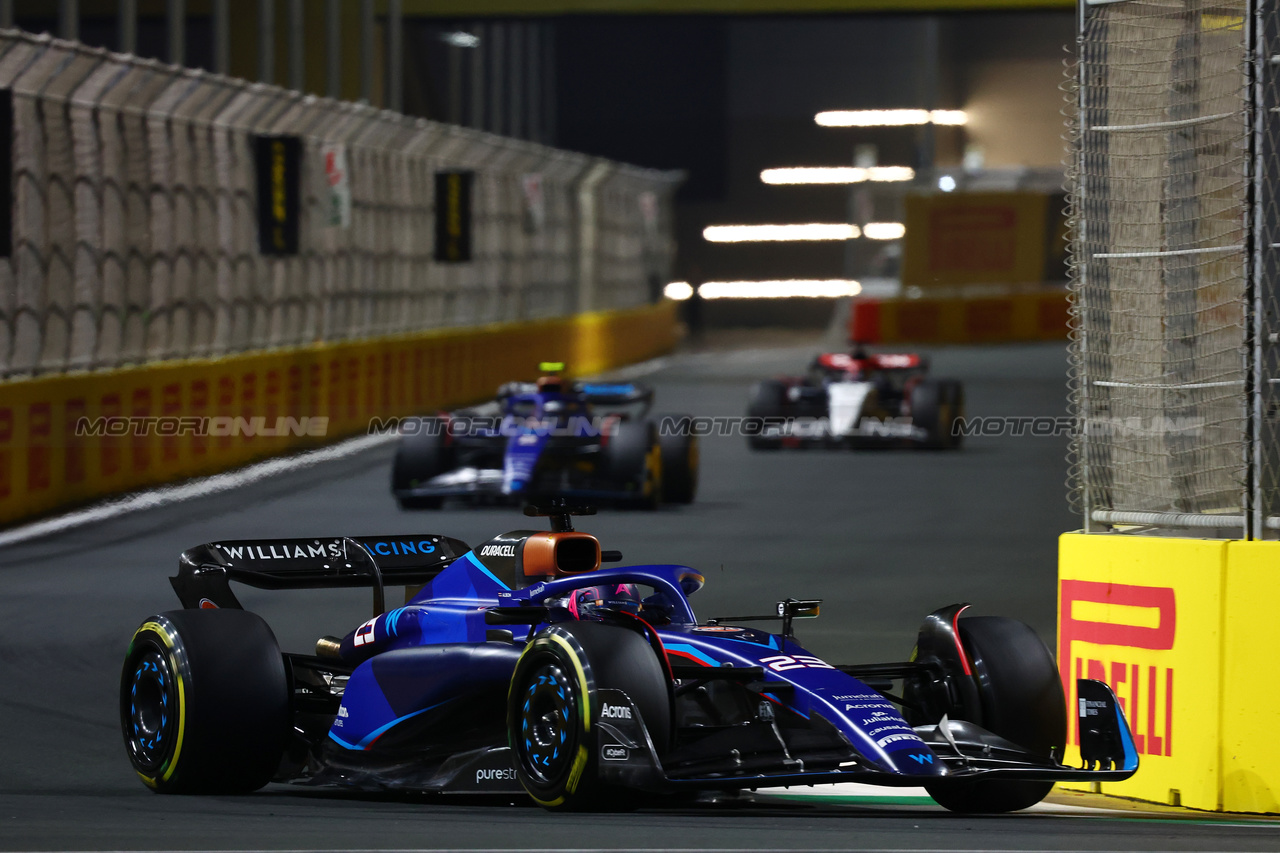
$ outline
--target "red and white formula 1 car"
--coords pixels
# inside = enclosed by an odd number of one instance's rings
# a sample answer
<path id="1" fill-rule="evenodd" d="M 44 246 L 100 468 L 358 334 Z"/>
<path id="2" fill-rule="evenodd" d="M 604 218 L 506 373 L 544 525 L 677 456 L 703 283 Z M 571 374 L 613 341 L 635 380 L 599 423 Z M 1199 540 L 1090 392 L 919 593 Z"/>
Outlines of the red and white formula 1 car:
<path id="1" fill-rule="evenodd" d="M 875 446 L 894 445 L 950 449 L 959 447 L 961 439 L 956 422 L 964 413 L 964 392 L 960 380 L 930 378 L 927 359 L 917 354 L 868 354 L 856 345 L 850 353 L 827 353 L 816 356 L 805 376 L 775 378 L 754 384 L 749 403 L 747 437 L 751 448 L 763 450 L 808 446 Z"/>

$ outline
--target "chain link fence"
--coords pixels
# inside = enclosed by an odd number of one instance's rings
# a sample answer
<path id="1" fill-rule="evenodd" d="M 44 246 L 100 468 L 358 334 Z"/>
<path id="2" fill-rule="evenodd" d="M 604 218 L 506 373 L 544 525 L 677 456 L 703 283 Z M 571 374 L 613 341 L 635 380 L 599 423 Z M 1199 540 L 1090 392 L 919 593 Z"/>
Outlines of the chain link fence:
<path id="1" fill-rule="evenodd" d="M 656 300 L 674 257 L 672 198 L 680 174 L 647 170 L 347 103 L 169 66 L 16 31 L 0 31 L 0 87 L 12 96 L 12 248 L 0 261 L 0 377 L 105 368 L 168 359 L 215 357 L 235 352 L 548 317 L 639 305 Z M 297 254 L 270 257 L 259 250 L 255 139 L 262 135 L 299 137 L 302 145 Z M 434 260 L 436 174 L 448 170 L 472 171 L 470 262 L 447 263 Z M 332 190 L 324 157 L 338 145 L 345 155 L 351 212 L 347 225 L 334 225 Z"/>
<path id="2" fill-rule="evenodd" d="M 1249 3 L 1244 0 L 1128 0 L 1082 5 L 1078 65 L 1073 68 L 1070 195 L 1072 239 L 1072 406 L 1080 428 L 1071 448 L 1071 488 L 1088 529 L 1113 524 L 1220 529 L 1240 535 L 1251 499 L 1250 341 L 1252 336 L 1252 125 Z"/>
<path id="3" fill-rule="evenodd" d="M 1257 2 L 1254 8 L 1255 54 L 1255 108 L 1257 132 L 1254 139 L 1257 177 L 1253 224 L 1255 228 L 1255 291 L 1252 305 L 1255 321 L 1252 361 L 1255 365 L 1254 394 L 1250 414 L 1254 421 L 1256 437 L 1250 461 L 1256 477 L 1257 498 L 1250 521 L 1262 537 L 1276 538 L 1280 523 L 1280 347 L 1280 171 L 1280 6 L 1273 0 Z"/>

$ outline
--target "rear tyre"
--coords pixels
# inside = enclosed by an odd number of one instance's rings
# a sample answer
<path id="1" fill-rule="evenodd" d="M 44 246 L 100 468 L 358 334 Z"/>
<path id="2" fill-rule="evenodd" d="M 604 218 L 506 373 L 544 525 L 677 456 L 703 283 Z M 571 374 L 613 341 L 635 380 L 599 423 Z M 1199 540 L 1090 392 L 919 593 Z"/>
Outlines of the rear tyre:
<path id="1" fill-rule="evenodd" d="M 127 652 L 121 678 L 120 707 L 122 730 L 129 759 L 144 783 L 158 793 L 247 793 L 269 783 L 279 766 L 290 724 L 290 693 L 283 659 L 272 631 L 259 616 L 239 609 L 169 611 L 147 619 L 136 631 Z"/>
<path id="2" fill-rule="evenodd" d="M 787 390 L 785 384 L 776 380 L 765 380 L 756 383 L 752 388 L 747 413 L 747 417 L 765 422 L 784 418 Z M 782 440 L 779 436 L 748 435 L 748 447 L 757 450 L 775 450 L 781 448 Z"/>
<path id="3" fill-rule="evenodd" d="M 636 792 L 603 784 L 599 778 L 600 750 L 598 716 L 602 707 L 598 692 L 604 688 L 624 691 L 635 705 L 660 759 L 666 753 L 671 739 L 672 710 L 670 685 L 661 662 L 645 637 L 629 628 L 594 622 L 563 623 L 540 631 L 529 643 L 515 667 L 508 699 L 508 734 L 518 779 L 532 798 L 546 809 L 572 811 L 625 809 L 636 804 Z"/>
<path id="4" fill-rule="evenodd" d="M 656 426 L 651 421 L 633 421 L 623 420 L 618 423 L 604 450 L 607 474 L 614 487 L 633 496 L 623 501 L 641 508 L 654 509 L 660 505 L 663 494 L 663 457 Z"/>
<path id="5" fill-rule="evenodd" d="M 401 436 L 392 466 L 392 488 L 402 509 L 437 509 L 443 506 L 443 498 L 438 496 L 410 496 L 401 494 L 428 481 L 432 478 L 449 470 L 452 466 L 451 449 L 447 445 L 447 434 L 441 418 L 423 418 L 418 432 Z"/>
<path id="6" fill-rule="evenodd" d="M 980 718 L 968 720 L 1040 756 L 1060 760 L 1066 735 L 1065 699 L 1052 653 L 1029 626 L 1012 619 L 997 617 L 975 617 L 959 620 L 959 635 L 972 665 L 981 707 Z M 1027 808 L 1043 800 L 1054 786 L 1052 782 L 1009 780 L 977 780 L 967 783 L 925 786 L 932 798 L 950 811 L 965 813 L 999 813 Z"/>
<path id="7" fill-rule="evenodd" d="M 952 449 L 960 446 L 960 439 L 956 434 L 956 420 L 963 416 L 964 399 L 962 385 L 954 380 L 924 380 L 912 389 L 910 400 L 912 424 L 927 431 L 923 446 L 939 449 Z"/>
<path id="8" fill-rule="evenodd" d="M 698 483 L 699 457 L 698 436 L 692 435 L 689 427 L 669 435 L 659 432 L 659 438 L 662 472 L 662 501 L 668 503 L 688 504 L 694 501 Z M 689 415 L 668 415 L 661 418 L 662 422 L 677 425 L 692 422 Z"/>

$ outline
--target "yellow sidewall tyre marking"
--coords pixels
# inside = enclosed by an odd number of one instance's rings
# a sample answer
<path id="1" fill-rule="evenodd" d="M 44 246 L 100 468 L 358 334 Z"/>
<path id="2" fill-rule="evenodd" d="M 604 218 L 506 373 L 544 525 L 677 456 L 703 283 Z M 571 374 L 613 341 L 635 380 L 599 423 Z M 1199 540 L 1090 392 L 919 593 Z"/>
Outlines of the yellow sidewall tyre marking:
<path id="1" fill-rule="evenodd" d="M 588 760 L 588 752 L 585 745 L 580 745 L 578 753 L 571 768 L 569 778 L 566 784 L 566 789 L 571 793 L 575 792 L 580 781 Z"/>
<path id="2" fill-rule="evenodd" d="M 517 672 L 527 655 L 548 649 L 552 645 L 557 646 L 567 654 L 579 686 L 580 712 L 584 736 L 591 731 L 591 703 L 586 672 L 579 654 L 572 644 L 562 636 L 556 633 L 550 633 L 537 639 L 523 651 L 516 665 Z M 585 744 L 580 744 L 565 785 L 565 791 L 569 794 L 575 793 L 588 763 L 590 754 Z M 526 787 L 526 792 L 535 802 L 544 807 L 552 808 L 562 805 L 565 801 L 564 795 L 551 799 L 540 798 Z M 509 702 L 513 691 L 517 688 L 514 678 L 508 692 Z"/>
<path id="3" fill-rule="evenodd" d="M 183 746 L 187 710 L 185 705 L 186 693 L 184 675 L 178 664 L 174 639 L 169 629 L 159 622 L 149 621 L 138 628 L 130 642 L 127 657 L 132 655 L 134 645 L 142 634 L 150 632 L 159 638 L 168 651 L 167 656 L 173 681 L 177 684 L 178 700 L 177 716 L 178 730 L 173 753 L 159 769 L 157 778 L 135 770 L 143 782 L 152 789 L 157 788 L 160 782 L 168 782 L 177 768 Z"/>
<path id="4" fill-rule="evenodd" d="M 651 497 L 661 493 L 662 477 L 663 473 L 660 444 L 654 442 L 646 456 L 646 479 L 643 493 L 645 497 Z"/>

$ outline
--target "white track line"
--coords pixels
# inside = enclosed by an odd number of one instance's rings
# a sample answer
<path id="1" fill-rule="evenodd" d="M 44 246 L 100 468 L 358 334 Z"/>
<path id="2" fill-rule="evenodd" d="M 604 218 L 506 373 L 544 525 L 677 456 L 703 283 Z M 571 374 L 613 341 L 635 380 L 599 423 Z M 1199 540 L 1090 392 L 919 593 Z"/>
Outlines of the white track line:
<path id="1" fill-rule="evenodd" d="M 229 472 L 200 478 L 176 485 L 130 494 L 108 502 L 0 532 L 0 547 L 11 545 L 142 510 L 152 509 L 233 489 L 277 475 L 350 456 L 395 440 L 398 436 L 394 434 L 361 436 L 322 448 L 284 457 L 276 457 Z"/>

